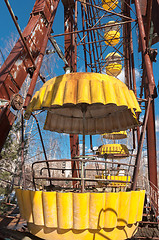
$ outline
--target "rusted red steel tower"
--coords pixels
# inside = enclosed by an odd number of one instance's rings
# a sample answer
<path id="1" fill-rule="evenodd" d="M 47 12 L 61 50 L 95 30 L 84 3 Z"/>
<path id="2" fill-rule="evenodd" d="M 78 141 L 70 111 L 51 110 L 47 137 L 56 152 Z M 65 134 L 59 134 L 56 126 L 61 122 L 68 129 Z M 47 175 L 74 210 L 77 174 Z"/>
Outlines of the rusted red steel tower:
<path id="1" fill-rule="evenodd" d="M 143 83 L 142 88 L 144 88 L 144 93 L 145 99 L 151 98 L 151 102 L 149 112 L 146 131 L 147 137 L 147 145 L 148 167 L 148 174 L 151 188 L 155 190 L 158 185 L 157 178 L 157 163 L 156 140 L 155 117 L 155 107 L 154 98 L 157 97 L 157 93 L 155 83 L 154 76 L 153 78 L 152 62 L 155 61 L 156 54 L 155 50 L 151 49 L 151 44 L 159 40 L 155 36 L 154 40 L 150 34 L 150 30 L 152 29 L 152 22 L 154 26 L 153 31 L 157 33 L 159 32 L 158 23 L 157 25 L 158 19 L 157 14 L 159 10 L 159 4 L 157 0 L 151 1 L 143 0 L 141 1 L 135 0 L 136 12 L 137 13 L 139 29 L 141 45 L 141 49 L 143 56 Z M 152 202 L 155 197 L 153 193 L 152 198 Z M 154 204 L 157 205 L 157 204 L 154 200 Z M 147 103 L 146 108 L 147 110 Z M 147 6 L 147 8 L 144 7 Z"/>
<path id="2" fill-rule="evenodd" d="M 65 0 L 63 0 L 64 10 L 64 33 L 66 33 L 65 37 L 64 35 L 65 49 L 65 57 L 68 63 L 68 65 L 65 65 L 65 70 L 67 73 L 67 68 L 69 72 L 76 72 L 77 70 L 77 46 L 75 40 L 76 42 L 76 34 L 67 34 L 69 33 L 77 30 L 77 2 Z M 75 158 L 75 156 L 79 156 L 79 138 L 77 134 L 70 134 L 70 143 L 71 159 Z M 73 162 L 72 160 L 71 164 L 72 170 L 72 177 L 78 177 L 79 162 Z M 73 183 L 73 184 L 75 188 L 76 183 L 75 180 Z"/>
<path id="3" fill-rule="evenodd" d="M 5 0 L 7 6 L 18 30 L 20 37 L 0 70 L 0 99 L 2 99 L 4 103 L 3 107 L 0 111 L 0 151 L 3 146 L 9 131 L 15 119 L 14 114 L 10 110 L 10 102 L 13 97 L 20 91 L 22 85 L 26 77 L 29 73 L 31 78 L 31 83 L 29 88 L 25 102 L 26 106 L 31 99 L 37 79 L 39 75 L 44 82 L 46 80 L 40 74 L 40 69 L 45 51 L 49 37 L 59 1 L 49 0 L 45 1 L 39 0 L 36 1 L 28 23 L 23 33 L 21 32 L 16 19 L 13 13 L 8 1 Z M 34 62 L 37 58 L 37 63 Z"/>

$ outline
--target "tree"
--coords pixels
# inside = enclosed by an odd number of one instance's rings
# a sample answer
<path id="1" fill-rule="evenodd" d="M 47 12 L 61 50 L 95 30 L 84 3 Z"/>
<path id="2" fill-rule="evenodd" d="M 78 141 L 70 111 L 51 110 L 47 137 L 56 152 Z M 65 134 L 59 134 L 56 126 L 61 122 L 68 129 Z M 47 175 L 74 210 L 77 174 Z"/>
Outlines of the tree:
<path id="1" fill-rule="evenodd" d="M 21 169 L 21 156 L 22 152 L 21 137 L 21 121 L 19 120 L 14 123 L 11 130 L 10 131 L 4 146 L 1 152 L 1 154 L 0 167 L 2 171 L 0 171 L 0 178 L 3 180 L 7 181 L 11 181 L 11 180 L 15 174 L 19 174 Z M 1 187 L 4 189 L 7 185 L 7 183 L 2 181 Z M 27 136 L 28 135 L 25 135 L 24 144 L 26 146 L 28 141 Z M 27 149 L 28 148 L 24 147 L 24 156 L 28 155 L 27 154 Z M 2 190 L 1 188 L 1 192 L 3 192 Z"/>
<path id="2" fill-rule="evenodd" d="M 21 164 L 21 128 L 20 130 L 21 122 L 21 114 L 16 111 L 17 118 L 16 122 L 11 130 L 1 154 L 0 167 L 10 170 L 14 173 L 19 172 Z M 43 152 L 39 136 L 38 131 L 34 118 L 31 118 L 31 120 L 25 122 L 24 132 L 24 136 L 26 136 L 25 149 L 25 163 L 27 164 L 26 171 L 31 181 L 31 162 L 39 160 L 44 160 Z M 62 153 L 66 159 L 69 154 L 68 148 L 69 142 L 68 136 L 55 133 L 47 131 L 47 132 L 42 130 L 42 133 L 47 154 L 48 159 L 57 159 L 61 157 Z M 55 76 L 55 71 L 54 71 L 57 67 L 57 59 L 56 54 L 45 54 L 40 72 L 43 77 L 47 80 Z M 18 34 L 11 34 L 8 39 L 4 41 L 4 45 L 3 50 L 0 45 L 0 64 L 1 66 L 8 54 L 12 49 L 18 38 Z M 23 98 L 25 100 L 31 80 L 29 75 L 28 75 L 19 93 Z M 46 113 L 42 113 L 37 116 L 39 121 L 40 127 L 42 129 Z M 7 172 L 1 170 L 0 178 L 11 180 L 11 175 Z M 43 85 L 42 81 L 38 78 L 35 90 L 36 92 Z M 47 48 L 52 50 L 52 46 L 49 41 Z M 47 53 L 52 53 L 55 51 L 49 51 L 48 49 Z M 37 149 L 40 151 L 37 154 Z M 3 186 L 6 186 L 3 181 Z"/>

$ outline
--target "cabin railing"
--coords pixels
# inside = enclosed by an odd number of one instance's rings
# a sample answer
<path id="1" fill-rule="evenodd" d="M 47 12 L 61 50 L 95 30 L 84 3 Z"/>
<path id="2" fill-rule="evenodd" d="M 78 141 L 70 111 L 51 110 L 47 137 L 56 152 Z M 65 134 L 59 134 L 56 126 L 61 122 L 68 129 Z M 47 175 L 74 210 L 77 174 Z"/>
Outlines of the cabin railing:
<path id="1" fill-rule="evenodd" d="M 122 176 L 120 176 L 117 166 L 120 162 L 104 160 L 100 160 L 95 157 L 81 156 L 75 159 L 56 159 L 44 161 L 37 161 L 32 164 L 32 174 L 34 187 L 36 190 L 36 181 L 51 181 L 53 186 L 55 182 L 57 183 L 62 181 L 65 182 L 71 182 L 76 181 L 77 188 L 76 190 L 81 190 L 82 192 L 87 191 L 90 187 L 103 188 L 110 187 L 114 189 L 122 187 L 122 189 L 127 189 L 130 185 L 132 177 L 131 178 L 134 167 L 134 164 L 120 163 L 120 170 L 124 170 L 125 174 Z M 66 167 L 62 169 L 61 165 L 64 161 L 67 166 L 67 163 L 75 162 L 79 162 L 79 168 L 75 170 L 79 171 L 79 177 L 65 176 L 61 174 L 68 170 L 72 176 L 71 168 Z M 47 171 L 47 167 L 49 163 L 49 169 L 51 172 L 51 177 L 48 176 Z M 63 189 L 67 187 L 62 186 L 65 184 L 61 184 Z M 56 171 L 61 173 L 55 174 Z M 47 166 L 43 165 L 47 162 Z M 37 167 L 37 165 L 41 165 L 41 167 Z M 97 165 L 101 165 L 97 169 Z M 58 163 L 60 166 L 56 166 Z"/>
<path id="2" fill-rule="evenodd" d="M 158 223 L 159 223 L 159 188 L 157 187 L 145 177 L 144 178 L 144 187 L 146 191 L 146 195 L 148 204 L 152 207 L 155 215 L 155 217 Z"/>

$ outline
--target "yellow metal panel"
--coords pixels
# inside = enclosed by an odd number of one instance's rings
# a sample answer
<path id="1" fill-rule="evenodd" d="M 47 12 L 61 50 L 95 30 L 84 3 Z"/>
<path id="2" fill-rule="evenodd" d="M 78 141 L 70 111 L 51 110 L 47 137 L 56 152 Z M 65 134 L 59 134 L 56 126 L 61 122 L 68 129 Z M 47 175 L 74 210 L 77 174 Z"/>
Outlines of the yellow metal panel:
<path id="1" fill-rule="evenodd" d="M 65 193 L 63 193 L 57 192 L 57 214 L 58 224 L 58 228 L 65 229 L 69 229 L 73 227 L 73 203 L 72 194 L 71 192 Z"/>
<path id="2" fill-rule="evenodd" d="M 34 224 L 39 225 L 44 225 L 43 207 L 42 196 L 42 191 L 30 191 L 31 195 L 32 209 L 33 214 L 33 218 Z"/>
<path id="3" fill-rule="evenodd" d="M 108 75 L 117 77 L 121 72 L 122 69 L 122 65 L 118 63 L 112 63 L 106 66 L 106 72 Z"/>
<path id="4" fill-rule="evenodd" d="M 45 107 L 55 106 L 56 107 L 57 105 L 61 106 L 65 104 L 70 104 L 68 103 L 77 104 L 82 103 L 82 102 L 90 104 L 99 103 L 104 104 L 111 103 L 105 99 L 108 93 L 109 95 L 113 92 L 113 94 L 110 98 L 114 101 L 110 101 L 118 106 L 119 106 L 121 101 L 118 104 L 116 97 L 119 95 L 118 90 L 119 88 L 123 88 L 122 91 L 128 92 L 127 102 L 130 97 L 129 95 L 129 91 L 127 87 L 124 83 L 117 79 L 113 77 L 107 75 L 96 73 L 71 73 L 56 77 L 52 79 L 45 83 L 41 89 L 35 94 L 27 108 L 27 112 L 33 111 Z M 116 95 L 114 95 L 114 90 L 110 92 L 110 88 L 114 89 Z M 125 105 L 129 108 L 132 106 Z M 118 97 L 122 98 L 121 96 Z"/>
<path id="5" fill-rule="evenodd" d="M 18 203 L 21 217 L 24 219 L 25 219 L 25 212 L 22 196 L 22 190 L 20 189 L 15 189 L 15 191 Z"/>
<path id="6" fill-rule="evenodd" d="M 118 88 L 119 92 L 118 93 L 118 97 L 122 96 L 122 98 L 124 98 L 126 102 L 127 100 L 127 104 L 128 104 L 130 108 L 135 110 L 136 109 L 135 105 L 132 100 L 131 93 L 130 95 L 130 90 L 128 88 L 124 88 L 124 86 L 122 90 L 122 88 Z M 123 96 L 122 95 L 123 92 Z M 128 96 L 130 97 L 127 97 Z"/>
<path id="7" fill-rule="evenodd" d="M 122 144 L 107 144 L 100 146 L 97 151 L 99 153 L 102 155 L 105 154 L 114 154 L 118 155 L 117 154 L 121 155 L 121 154 L 125 155 L 129 155 L 129 151 L 126 145 Z"/>
<path id="8" fill-rule="evenodd" d="M 34 108 L 36 110 L 40 109 L 42 105 L 45 93 L 47 89 L 47 85 L 44 85 L 39 91 L 39 93 L 35 103 Z"/>
<path id="9" fill-rule="evenodd" d="M 56 192 L 43 192 L 42 195 L 43 205 L 44 219 L 44 223 L 46 227 L 58 228 L 57 227 L 57 214 L 56 197 Z"/>
<path id="10" fill-rule="evenodd" d="M 130 105 L 130 109 L 131 107 L 131 105 L 129 103 L 129 99 L 127 97 L 129 94 L 129 90 L 126 88 L 117 86 L 115 89 L 116 94 L 117 98 L 118 106 L 123 106 Z"/>
<path id="11" fill-rule="evenodd" d="M 56 239 L 57 240 L 95 240 L 93 239 L 102 240 L 106 239 L 117 240 L 123 240 L 131 237 L 138 225 L 134 224 L 138 219 L 139 215 L 142 215 L 142 211 L 144 199 L 144 191 L 139 191 L 111 193 L 67 193 L 43 192 L 43 201 L 41 200 L 41 192 L 37 191 L 33 191 L 21 190 L 22 195 L 25 200 L 25 202 L 19 198 L 23 203 L 25 207 L 28 206 L 27 202 L 31 203 L 33 207 L 33 213 L 37 216 L 37 209 L 41 212 L 39 217 L 41 218 L 42 212 L 41 204 L 43 203 L 44 219 L 46 220 L 40 225 L 36 223 L 28 223 L 28 226 L 31 232 L 35 235 L 42 238 L 52 240 Z M 57 209 L 58 226 L 56 227 L 51 226 L 51 221 L 57 221 L 52 218 L 56 218 L 56 207 Z M 32 202 L 29 201 L 30 197 L 29 192 L 31 192 Z M 37 204 L 36 209 L 35 208 L 35 203 Z M 56 203 L 56 196 L 57 198 L 57 206 Z M 48 224 L 52 227 L 47 227 Z M 49 217 L 45 215 L 50 214 Z"/>
<path id="12" fill-rule="evenodd" d="M 119 43 L 120 39 L 120 32 L 118 32 L 113 30 L 111 31 L 110 31 L 104 34 L 105 42 L 107 45 L 114 46 Z"/>
<path id="13" fill-rule="evenodd" d="M 131 192 L 120 192 L 119 195 L 120 195 L 119 200 L 119 208 L 118 215 L 117 226 L 126 226 L 128 222 L 129 215 L 130 205 Z"/>
<path id="14" fill-rule="evenodd" d="M 68 79 L 70 80 L 66 81 L 65 90 L 64 89 L 65 93 L 63 103 L 65 104 L 66 102 L 66 105 L 69 101 L 69 104 L 74 104 L 76 102 L 77 92 L 77 81 L 72 79 Z"/>
<path id="15" fill-rule="evenodd" d="M 51 106 L 62 106 L 63 104 L 63 100 L 65 99 L 64 96 L 65 90 L 66 80 L 66 76 L 64 75 L 60 75 L 62 76 L 57 76 L 59 77 L 55 78 L 52 79 L 54 83 L 54 87 L 52 89 L 52 93 Z"/>
<path id="16" fill-rule="evenodd" d="M 29 190 L 22 190 L 22 197 L 24 206 L 24 210 L 25 220 L 28 222 L 32 223 L 33 221 L 32 206 L 31 197 L 30 193 L 31 195 L 31 191 Z"/>
<path id="17" fill-rule="evenodd" d="M 126 186 L 127 183 L 126 182 L 124 183 L 123 181 L 130 181 L 131 177 L 129 176 L 116 176 L 110 175 L 112 176 L 107 176 L 107 179 L 110 180 L 115 180 L 120 181 L 122 182 L 110 182 L 109 185 L 119 187 Z"/>
<path id="18" fill-rule="evenodd" d="M 142 219 L 143 210 L 145 197 L 145 190 L 140 190 L 140 194 L 139 203 L 137 217 L 137 221 L 141 221 Z"/>
<path id="19" fill-rule="evenodd" d="M 111 81 L 103 81 L 103 87 L 105 94 L 106 104 L 116 104 L 117 102 L 117 98 L 115 90 L 116 85 L 115 87 L 115 82 L 113 76 L 112 78 L 109 76 L 111 79 Z"/>
<path id="20" fill-rule="evenodd" d="M 114 228 L 117 226 L 118 206 L 119 208 L 119 193 L 105 193 L 105 215 L 104 228 Z"/>
<path id="21" fill-rule="evenodd" d="M 103 228 L 104 224 L 104 215 L 105 199 L 105 193 L 90 193 L 90 204 L 89 209 L 90 213 L 89 218 L 89 229 L 96 229 Z"/>
<path id="22" fill-rule="evenodd" d="M 51 107 L 52 97 L 53 94 L 51 93 L 53 92 L 52 90 L 54 87 L 55 81 L 53 81 L 49 80 L 48 83 L 45 94 L 43 100 L 41 108 L 47 108 Z"/>
<path id="23" fill-rule="evenodd" d="M 29 231 L 34 235 L 46 240 L 109 240 L 124 240 L 128 238 L 131 238 L 132 234 L 136 232 L 137 226 L 137 224 L 127 226 L 123 228 L 100 229 L 96 230 L 71 230 L 73 229 L 67 230 L 57 229 L 51 228 L 47 228 L 43 226 L 37 226 L 33 224 L 28 224 Z"/>
<path id="24" fill-rule="evenodd" d="M 90 84 L 91 93 L 91 97 L 92 101 L 91 102 L 92 104 L 101 103 L 106 104 L 105 99 L 103 88 L 103 81 L 102 81 L 103 79 L 98 76 L 97 77 L 95 82 L 92 78 Z"/>
<path id="25" fill-rule="evenodd" d="M 89 194 L 91 193 L 73 193 L 73 228 L 76 229 L 85 229 L 89 228 Z"/>
<path id="26" fill-rule="evenodd" d="M 125 131 L 119 131 L 119 132 L 105 133 L 102 135 L 103 138 L 116 140 L 117 139 L 122 139 L 127 138 L 127 132 Z"/>
<path id="27" fill-rule="evenodd" d="M 128 220 L 128 224 L 132 224 L 136 222 L 137 221 L 137 217 L 139 202 L 140 195 L 140 191 L 131 191 L 130 206 L 129 216 Z"/>
<path id="28" fill-rule="evenodd" d="M 102 7 L 106 10 L 112 10 L 116 8 L 118 4 L 118 0 L 102 0 Z"/>
<path id="29" fill-rule="evenodd" d="M 91 100 L 90 84 L 90 79 L 89 74 L 87 74 L 82 78 L 80 78 L 78 79 L 77 90 L 76 103 L 86 103 L 90 104 L 92 103 Z"/>
<path id="30" fill-rule="evenodd" d="M 135 95 L 133 91 L 134 90 L 129 90 L 130 95 L 131 95 L 132 100 L 133 104 L 132 102 L 133 108 L 137 109 L 136 110 L 136 112 L 141 112 L 141 110 L 138 103 Z"/>

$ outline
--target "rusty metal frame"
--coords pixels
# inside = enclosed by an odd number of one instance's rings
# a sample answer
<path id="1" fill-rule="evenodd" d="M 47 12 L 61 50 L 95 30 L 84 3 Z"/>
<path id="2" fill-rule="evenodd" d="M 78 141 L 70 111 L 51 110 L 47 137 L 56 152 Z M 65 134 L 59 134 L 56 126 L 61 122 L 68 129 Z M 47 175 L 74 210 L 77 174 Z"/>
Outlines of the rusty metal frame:
<path id="1" fill-rule="evenodd" d="M 84 53 L 84 59 L 85 67 L 86 71 L 89 71 L 88 68 L 93 72 L 102 72 L 104 67 L 105 67 L 105 60 L 103 58 L 104 51 L 109 47 L 105 45 L 103 51 L 101 44 L 104 40 L 102 29 L 104 30 L 105 29 L 105 25 L 101 25 L 100 22 L 103 16 L 102 17 L 98 16 L 98 13 L 99 9 L 95 7 L 94 6 L 92 2 L 93 1 L 96 2 L 93 0 L 87 4 L 87 2 L 84 9 L 84 5 L 85 4 L 81 4 L 82 22 L 82 30 L 73 31 L 68 33 L 57 34 L 53 35 L 53 37 L 57 37 L 64 36 L 68 34 L 73 34 L 71 35 L 77 34 L 80 40 L 77 42 L 77 46 L 82 45 L 83 45 Z M 124 56 L 122 52 L 119 50 L 122 46 L 122 41 L 120 41 L 120 44 L 118 44 L 117 48 L 114 46 L 115 51 L 122 55 L 126 61 L 129 61 L 129 56 Z M 126 15 L 126 20 L 125 19 L 121 22 L 117 23 L 117 25 L 127 25 L 136 19 L 127 20 L 131 18 L 127 16 Z M 79 33 L 83 33 L 83 37 L 81 38 L 79 37 Z M 129 4 L 128 3 L 127 6 L 130 10 L 131 8 Z M 87 11 L 87 15 L 85 14 L 85 9 L 86 7 Z M 101 58 L 104 60 L 101 61 Z M 114 25 L 113 23 L 112 26 Z M 94 33 L 96 32 L 97 34 Z M 87 37 L 87 42 L 86 40 Z"/>
<path id="2" fill-rule="evenodd" d="M 73 188 L 79 188 L 76 183 L 76 186 L 74 183 L 81 182 L 81 188 L 82 192 L 85 192 L 85 183 L 86 181 L 91 182 L 102 182 L 107 183 L 107 184 L 111 182 L 114 183 L 131 183 L 131 181 L 110 180 L 106 179 L 87 178 L 86 179 L 85 172 L 86 170 L 83 168 L 85 168 L 85 164 L 88 163 L 92 162 L 95 163 L 107 163 L 117 165 L 117 161 L 113 163 L 109 161 L 105 161 L 97 160 L 93 158 L 91 159 L 88 155 L 88 160 L 87 158 L 86 160 L 87 156 L 83 156 L 83 159 L 80 155 L 80 160 L 79 158 L 75 159 L 60 159 L 58 160 L 56 159 L 44 161 L 37 161 L 32 164 L 32 170 L 33 184 L 36 191 L 36 185 L 35 180 L 42 179 L 48 180 L 49 181 L 53 180 L 62 181 L 71 181 L 73 182 Z M 51 176 L 53 177 L 44 176 L 36 176 L 34 166 L 38 164 L 41 164 L 47 162 L 49 163 L 60 162 L 62 163 L 63 161 L 68 162 L 75 162 L 80 163 L 81 167 L 77 169 L 76 167 L 76 171 L 80 170 L 81 172 L 80 177 L 76 176 L 68 177 L 57 177 Z M 132 164 L 120 163 L 121 165 L 129 167 L 136 167 Z M 41 171 L 46 168 L 44 168 L 44 167 L 40 169 L 40 175 L 41 175 Z M 56 168 L 56 170 L 61 170 L 61 168 Z M 95 167 L 94 169 L 90 169 L 92 170 L 96 171 Z M 55 168 L 50 168 L 50 170 L 53 169 Z M 105 171 L 105 169 L 102 170 Z M 114 171 L 114 169 L 111 170 Z M 66 170 L 68 170 L 67 168 Z M 79 164 L 78 165 L 79 167 Z M 109 188 L 109 185 L 108 186 Z"/>
<path id="3" fill-rule="evenodd" d="M 59 0 L 58 0 L 54 2 L 53 11 L 53 12 L 50 19 L 48 24 L 46 33 L 45 34 L 39 55 L 35 71 L 34 71 L 28 92 L 25 100 L 24 107 L 26 107 L 29 103 L 33 94 L 33 93 L 36 83 L 40 70 L 42 63 L 46 48 L 49 37 L 52 27 L 53 22 L 55 17 L 56 12 L 59 2 Z"/>
<path id="4" fill-rule="evenodd" d="M 16 18 L 10 5 L 8 0 L 4 0 L 6 4 L 12 18 L 14 22 L 18 32 L 22 41 L 24 45 L 28 55 L 29 55 L 29 57 L 31 60 L 34 67 L 35 67 L 35 65 L 34 60 L 30 51 L 22 34 L 22 32 L 17 22 Z"/>
<path id="5" fill-rule="evenodd" d="M 71 35 L 77 33 L 89 32 L 93 30 L 93 31 L 101 29 L 105 29 L 107 27 L 105 26 L 100 26 L 98 27 L 92 27 L 87 29 L 74 31 L 68 33 L 64 32 L 66 33 L 56 34 L 54 34 L 53 37 L 58 37 L 66 35 Z M 129 20 L 122 22 L 121 22 L 114 24 L 110 24 L 109 26 L 119 25 L 123 25 L 128 23 L 135 22 L 135 19 L 131 19 L 133 20 Z M 83 6 L 82 4 L 81 6 Z"/>
<path id="6" fill-rule="evenodd" d="M 152 2 L 152 0 L 148 1 L 147 2 L 147 10 L 146 27 L 144 27 L 143 20 L 141 13 L 140 4 L 139 0 L 135 0 L 135 4 L 138 22 L 140 37 L 141 44 L 141 48 L 143 60 L 143 72 L 141 89 L 140 96 L 141 98 L 143 89 L 144 89 L 145 97 L 146 98 L 150 97 L 149 96 L 153 98 L 150 104 L 145 103 L 146 112 L 148 111 L 149 113 L 147 121 L 147 126 L 146 130 L 147 136 L 147 142 L 148 164 L 148 175 L 151 186 L 154 190 L 155 192 L 158 185 L 157 178 L 157 162 L 156 143 L 155 122 L 154 100 L 157 94 L 156 93 L 156 89 L 155 82 L 153 74 L 152 66 L 152 62 L 151 62 L 148 49 L 149 45 L 149 36 L 151 20 Z M 154 206 L 158 208 L 158 199 L 154 198 L 154 200 L 152 195 L 152 201 Z M 153 187 L 155 186 L 156 188 Z"/>
<path id="7" fill-rule="evenodd" d="M 76 46 L 77 38 L 77 0 L 74 4 L 70 2 L 69 5 L 67 2 L 63 1 L 64 9 L 64 29 L 65 33 L 66 33 L 64 37 L 65 45 L 65 57 L 71 70 L 71 71 L 76 72 L 77 70 L 77 44 Z M 72 160 L 75 156 L 79 155 L 79 139 L 78 135 L 72 134 L 70 134 L 70 148 L 71 156 Z M 74 177 L 78 177 L 79 175 L 79 171 L 76 170 L 79 169 L 79 163 L 77 162 L 71 161 L 72 172 L 72 176 Z M 76 186 L 77 182 L 75 181 L 73 181 L 73 186 Z M 73 32 L 73 34 L 70 34 L 70 32 Z"/>
<path id="8" fill-rule="evenodd" d="M 59 0 L 52 2 L 49 0 L 46 5 L 46 1 L 40 0 L 36 0 L 31 16 L 23 34 L 17 24 L 16 20 L 10 7 L 8 6 L 11 14 L 17 27 L 21 37 L 17 42 L 9 55 L 0 70 L 0 99 L 10 100 L 13 94 L 18 93 L 28 73 L 29 73 L 32 78 L 31 84 L 29 89 L 25 103 L 25 107 L 29 103 L 39 74 L 41 78 L 44 82 L 44 78 L 40 75 L 40 69 L 48 39 L 54 19 Z M 14 115 L 7 106 L 7 112 L 2 110 L 0 116 L 0 150 L 1 150 L 5 142 L 7 136 L 14 121 L 16 117 Z M 34 60 L 38 58 L 38 59 L 35 71 Z M 37 31 L 36 28 L 37 24 L 42 31 Z M 38 43 L 34 42 L 37 37 L 39 39 Z M 18 61 L 22 61 L 22 62 L 17 68 Z M 7 4 L 9 1 L 5 0 Z M 42 36 L 45 35 L 45 37 Z"/>
<path id="9" fill-rule="evenodd" d="M 133 175 L 132 189 L 132 190 L 136 190 L 137 183 L 139 171 L 140 166 L 140 162 L 141 158 L 143 145 L 146 131 L 147 123 L 149 115 L 150 105 L 152 100 L 149 96 L 147 108 L 145 114 L 142 127 L 140 138 L 138 145 L 138 148 L 137 155 L 135 163 L 135 167 Z"/>
<path id="10" fill-rule="evenodd" d="M 41 143 L 42 145 L 44 155 L 47 168 L 49 177 L 51 177 L 51 175 L 48 161 L 46 152 L 43 139 L 42 136 L 39 123 L 37 118 L 32 112 L 32 115 L 34 118 L 36 122 L 39 134 Z M 50 186 L 52 183 L 50 179 L 50 181 Z"/>
<path id="11" fill-rule="evenodd" d="M 148 78 L 149 90 L 149 95 L 152 97 L 154 97 L 155 93 L 155 82 L 153 74 L 152 66 L 150 58 L 147 50 L 146 43 L 146 36 L 143 21 L 141 13 L 140 5 L 139 0 L 135 0 L 135 4 L 137 16 L 138 23 L 140 36 L 142 52 L 145 65 L 147 77 Z"/>
<path id="12" fill-rule="evenodd" d="M 24 122 L 23 109 L 21 112 L 21 160 L 22 172 L 23 186 L 25 190 L 26 188 L 26 180 L 25 171 L 25 167 L 24 152 Z"/>
<path id="13" fill-rule="evenodd" d="M 87 5 L 95 8 L 99 10 L 101 10 L 105 12 L 109 13 L 113 15 L 115 15 L 119 17 L 127 19 L 132 20 L 132 18 L 126 16 L 118 13 L 114 11 L 105 10 L 104 8 L 98 6 L 88 2 L 89 1 L 76 0 L 78 1 L 82 4 L 86 4 Z"/>

